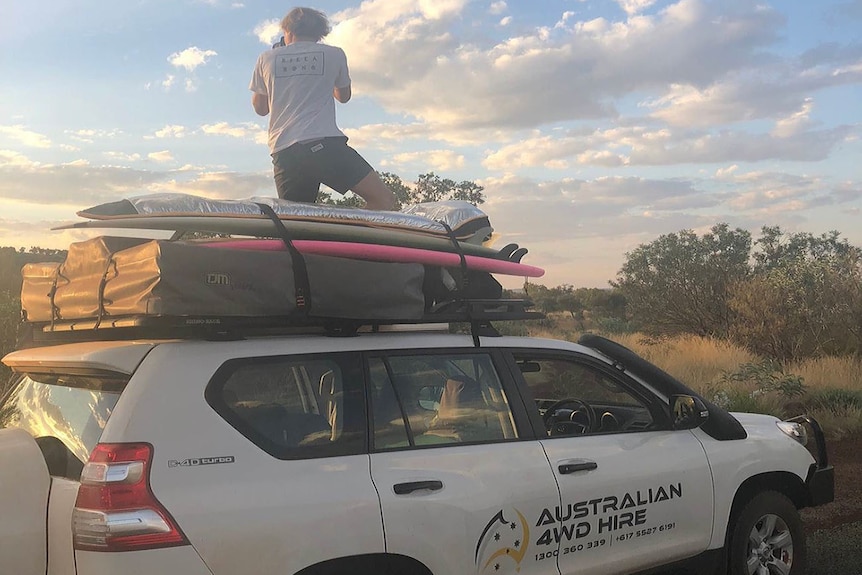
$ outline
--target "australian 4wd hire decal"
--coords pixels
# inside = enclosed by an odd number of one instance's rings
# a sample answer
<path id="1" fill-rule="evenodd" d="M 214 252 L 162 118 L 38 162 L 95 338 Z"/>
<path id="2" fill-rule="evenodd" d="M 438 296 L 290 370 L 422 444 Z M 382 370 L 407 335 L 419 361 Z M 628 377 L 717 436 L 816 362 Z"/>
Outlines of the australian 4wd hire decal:
<path id="1" fill-rule="evenodd" d="M 501 510 L 487 523 L 478 539 L 475 552 L 476 573 L 481 574 L 520 572 L 523 562 L 553 560 L 561 556 L 609 548 L 615 545 L 626 545 L 638 540 L 649 541 L 676 528 L 676 523 L 666 508 L 663 520 L 651 519 L 650 509 L 683 497 L 683 483 L 677 482 L 621 493 L 609 494 L 589 500 L 568 502 L 542 509 L 534 521 L 528 521 L 518 509 Z M 531 524 L 535 540 L 531 541 Z"/>

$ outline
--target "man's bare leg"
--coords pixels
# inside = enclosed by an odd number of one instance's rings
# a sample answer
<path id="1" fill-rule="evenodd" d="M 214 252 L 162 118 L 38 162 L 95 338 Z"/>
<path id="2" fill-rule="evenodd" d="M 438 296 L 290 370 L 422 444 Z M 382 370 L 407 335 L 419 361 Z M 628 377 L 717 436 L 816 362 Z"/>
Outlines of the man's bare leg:
<path id="1" fill-rule="evenodd" d="M 351 191 L 363 198 L 366 202 L 366 208 L 374 210 L 394 210 L 396 206 L 396 200 L 394 194 L 384 183 L 380 178 L 375 170 L 373 170 L 359 182 L 352 187 Z"/>

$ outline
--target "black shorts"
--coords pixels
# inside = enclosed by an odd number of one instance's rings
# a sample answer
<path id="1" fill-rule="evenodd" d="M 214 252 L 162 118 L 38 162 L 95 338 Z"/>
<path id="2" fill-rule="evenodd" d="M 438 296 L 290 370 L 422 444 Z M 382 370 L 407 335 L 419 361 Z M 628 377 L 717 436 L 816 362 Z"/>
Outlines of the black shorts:
<path id="1" fill-rule="evenodd" d="M 343 195 L 369 174 L 373 169 L 354 149 L 347 145 L 347 137 L 330 137 L 321 139 L 293 144 L 287 148 L 273 154 L 274 178 L 279 198 L 295 201 L 312 203 L 316 201 L 321 182 Z"/>

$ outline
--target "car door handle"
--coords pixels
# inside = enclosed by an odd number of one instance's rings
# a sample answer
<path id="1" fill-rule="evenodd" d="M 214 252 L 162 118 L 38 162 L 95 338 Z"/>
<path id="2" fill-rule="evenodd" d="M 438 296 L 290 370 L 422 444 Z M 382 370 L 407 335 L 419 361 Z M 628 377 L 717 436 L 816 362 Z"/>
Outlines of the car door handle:
<path id="1" fill-rule="evenodd" d="M 424 481 L 419 481 L 395 484 L 393 488 L 396 495 L 401 495 L 408 494 L 415 491 L 426 490 L 435 491 L 440 490 L 444 487 L 442 481 L 436 480 L 428 480 Z"/>
<path id="2" fill-rule="evenodd" d="M 597 463 L 593 461 L 585 460 L 574 462 L 561 463 L 558 467 L 560 474 L 569 474 L 581 471 L 587 471 L 597 469 Z"/>

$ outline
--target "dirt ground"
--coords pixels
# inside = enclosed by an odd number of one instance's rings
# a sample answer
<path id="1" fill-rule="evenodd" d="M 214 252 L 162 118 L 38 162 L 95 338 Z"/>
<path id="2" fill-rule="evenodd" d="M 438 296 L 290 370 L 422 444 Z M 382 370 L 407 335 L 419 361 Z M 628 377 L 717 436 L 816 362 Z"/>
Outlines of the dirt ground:
<path id="1" fill-rule="evenodd" d="M 829 529 L 848 523 L 862 521 L 862 435 L 852 438 L 835 441 L 827 442 L 827 450 L 829 461 L 835 468 L 835 502 L 819 507 L 802 510 L 802 517 L 807 532 L 824 529 Z"/>

